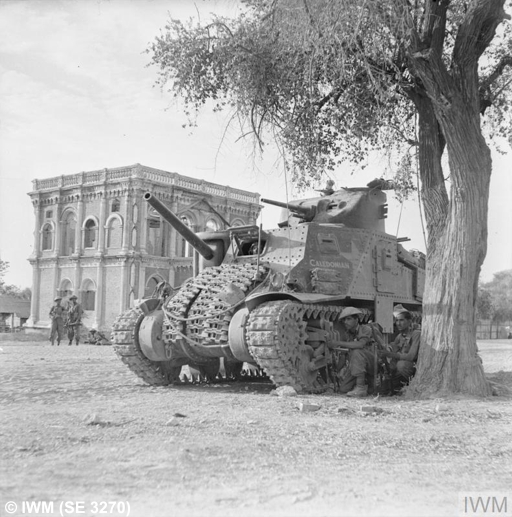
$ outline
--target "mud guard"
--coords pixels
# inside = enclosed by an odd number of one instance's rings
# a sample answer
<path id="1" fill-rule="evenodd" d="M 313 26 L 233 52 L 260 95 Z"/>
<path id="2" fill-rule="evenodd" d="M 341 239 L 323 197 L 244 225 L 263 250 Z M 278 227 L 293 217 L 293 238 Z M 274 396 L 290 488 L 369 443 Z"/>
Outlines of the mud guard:
<path id="1" fill-rule="evenodd" d="M 270 301 L 291 300 L 309 304 L 320 303 L 331 303 L 334 301 L 339 301 L 344 300 L 347 296 L 329 296 L 324 294 L 308 293 L 276 292 L 269 292 L 265 293 L 259 293 L 246 297 L 245 304 L 250 311 L 263 303 Z"/>

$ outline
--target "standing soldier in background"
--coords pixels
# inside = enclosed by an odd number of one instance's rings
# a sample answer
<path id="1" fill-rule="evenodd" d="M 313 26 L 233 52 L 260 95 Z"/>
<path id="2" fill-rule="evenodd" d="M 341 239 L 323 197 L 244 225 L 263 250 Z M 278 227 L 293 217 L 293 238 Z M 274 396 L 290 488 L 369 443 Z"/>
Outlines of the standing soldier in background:
<path id="1" fill-rule="evenodd" d="M 70 304 L 68 310 L 68 314 L 66 324 L 67 330 L 67 334 L 69 341 L 68 346 L 72 345 L 73 337 L 78 347 L 80 337 L 81 321 L 83 310 L 81 306 L 77 301 L 77 295 L 73 295 L 69 298 Z"/>
<path id="2" fill-rule="evenodd" d="M 54 345 L 55 338 L 57 338 L 57 346 L 59 346 L 64 334 L 64 308 L 61 304 L 62 297 L 56 297 L 54 300 L 55 304 L 51 308 L 49 314 L 51 321 L 50 341 L 52 346 Z"/>

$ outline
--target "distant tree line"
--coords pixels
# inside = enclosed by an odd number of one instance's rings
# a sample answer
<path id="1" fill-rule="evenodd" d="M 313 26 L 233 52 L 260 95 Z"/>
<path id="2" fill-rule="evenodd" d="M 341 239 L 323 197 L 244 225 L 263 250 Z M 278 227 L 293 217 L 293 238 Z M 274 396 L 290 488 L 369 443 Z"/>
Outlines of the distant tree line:
<path id="1" fill-rule="evenodd" d="M 4 278 L 9 268 L 9 263 L 6 261 L 0 260 L 0 295 L 8 295 L 20 299 L 27 300 L 31 299 L 31 288 L 21 288 L 17 286 L 13 285 L 6 284 Z"/>
<path id="2" fill-rule="evenodd" d="M 478 292 L 477 305 L 477 315 L 478 319 L 490 320 L 491 324 L 497 324 L 512 320 L 512 269 L 499 272 L 494 274 L 494 278 L 489 282 L 480 284 Z"/>

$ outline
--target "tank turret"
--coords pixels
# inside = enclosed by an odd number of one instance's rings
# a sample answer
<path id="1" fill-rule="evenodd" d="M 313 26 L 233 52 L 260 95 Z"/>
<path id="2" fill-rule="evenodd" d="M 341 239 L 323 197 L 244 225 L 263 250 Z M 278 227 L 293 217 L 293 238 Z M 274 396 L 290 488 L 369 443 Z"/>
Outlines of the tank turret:
<path id="1" fill-rule="evenodd" d="M 312 222 L 336 224 L 340 224 L 353 228 L 373 229 L 379 231 L 384 231 L 384 221 L 387 213 L 386 195 L 379 187 L 367 188 L 343 188 L 325 196 L 306 199 L 301 201 L 295 200 L 287 203 L 265 199 L 260 199 L 264 203 L 285 208 L 278 226 L 295 225 L 306 222 Z"/>

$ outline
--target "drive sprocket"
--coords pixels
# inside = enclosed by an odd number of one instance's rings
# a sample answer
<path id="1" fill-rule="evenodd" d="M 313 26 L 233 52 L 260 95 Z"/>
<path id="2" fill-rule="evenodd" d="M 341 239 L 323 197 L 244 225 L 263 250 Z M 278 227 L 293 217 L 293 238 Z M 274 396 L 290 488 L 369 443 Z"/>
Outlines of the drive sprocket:
<path id="1" fill-rule="evenodd" d="M 118 316 L 113 325 L 112 334 L 112 341 L 114 350 L 121 360 L 139 377 L 149 384 L 155 386 L 163 386 L 171 383 L 178 378 L 181 369 L 181 365 L 174 365 L 169 361 L 151 361 L 144 355 L 140 347 L 138 337 L 139 326 L 144 318 L 144 312 L 139 308 L 132 308 Z"/>

